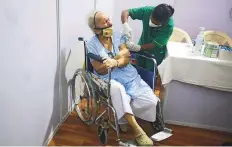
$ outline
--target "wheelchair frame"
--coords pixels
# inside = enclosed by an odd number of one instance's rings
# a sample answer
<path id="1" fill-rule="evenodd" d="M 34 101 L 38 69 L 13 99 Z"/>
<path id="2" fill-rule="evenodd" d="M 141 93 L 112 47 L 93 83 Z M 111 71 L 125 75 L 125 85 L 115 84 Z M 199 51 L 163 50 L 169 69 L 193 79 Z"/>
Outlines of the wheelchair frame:
<path id="1" fill-rule="evenodd" d="M 94 116 L 92 120 L 88 122 L 89 121 L 83 121 L 83 119 L 81 119 L 85 124 L 90 125 L 94 122 L 98 127 L 98 135 L 100 138 L 102 144 L 105 145 L 107 144 L 109 127 L 113 128 L 116 131 L 117 137 L 116 141 L 121 145 L 125 146 L 130 146 L 130 144 L 125 143 L 120 140 L 120 135 L 118 122 L 117 118 L 117 114 L 111 103 L 110 89 L 111 85 L 110 83 L 111 77 L 111 69 L 108 70 L 108 77 L 109 75 L 108 81 L 103 80 L 92 72 L 93 68 L 90 62 L 89 58 L 93 58 L 92 56 L 88 56 L 86 45 L 86 41 L 81 36 L 77 39 L 84 42 L 85 58 L 85 70 L 81 69 L 77 69 L 71 81 L 75 81 L 75 79 L 78 74 L 81 70 L 86 72 L 87 74 L 85 78 L 87 77 L 87 82 L 85 81 L 85 84 L 87 84 L 88 92 L 89 94 L 91 90 L 94 90 L 93 95 L 94 95 L 93 100 L 98 102 L 97 103 L 96 116 Z M 135 52 L 131 52 L 132 57 L 134 55 L 142 57 L 152 61 L 154 64 L 153 78 L 151 83 L 147 84 L 154 90 L 156 81 L 156 73 L 157 65 L 153 55 L 151 55 L 147 52 L 144 52 L 144 55 L 139 54 Z M 99 105 L 105 105 L 106 109 L 99 115 L 98 116 L 99 110 Z M 75 91 L 75 82 L 72 82 L 71 87 L 72 87 L 72 91 Z M 114 119 L 114 124 L 111 123 L 111 112 L 113 113 Z M 79 117 L 81 110 L 76 108 Z M 89 89 L 88 83 L 90 83 L 91 84 L 90 88 L 94 88 L 93 89 Z M 137 68 L 140 68 L 136 65 L 132 64 L 138 70 Z M 75 102 L 75 95 L 74 97 L 72 93 L 72 97 Z M 94 82 L 94 86 L 92 86 L 92 82 L 93 84 Z M 106 119 L 104 116 L 107 115 Z M 140 75 L 142 79 L 144 78 Z M 84 78 L 82 74 L 81 76 Z M 104 87 L 102 88 L 98 88 L 100 87 Z M 147 82 L 146 80 L 143 81 Z M 98 61 L 101 62 L 103 61 Z M 96 97 L 99 96 L 98 98 Z"/>

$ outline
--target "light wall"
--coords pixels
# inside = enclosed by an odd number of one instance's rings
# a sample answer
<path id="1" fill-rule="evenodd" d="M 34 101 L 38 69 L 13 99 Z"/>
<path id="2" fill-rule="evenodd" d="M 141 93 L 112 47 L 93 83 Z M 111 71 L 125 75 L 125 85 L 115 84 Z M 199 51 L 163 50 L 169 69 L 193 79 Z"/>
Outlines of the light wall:
<path id="1" fill-rule="evenodd" d="M 47 142 L 59 124 L 64 118 L 68 114 L 68 110 L 70 105 L 67 82 L 72 76 L 76 69 L 82 67 L 84 56 L 84 51 L 83 44 L 78 42 L 78 37 L 84 37 L 88 39 L 93 35 L 87 25 L 87 15 L 94 7 L 94 1 L 90 0 L 86 0 L 82 2 L 75 0 L 59 0 L 60 6 L 58 12 L 57 0 L 40 0 L 36 1 L 26 0 L 0 0 L 0 17 L 1 21 L 0 26 L 0 48 L 2 52 L 0 60 L 1 75 L 0 78 L 1 82 L 0 87 L 0 114 L 1 118 L 0 125 L 0 145 L 21 146 L 27 145 L 32 146 L 37 146 L 42 145 Z M 70 60 L 66 67 L 67 56 L 70 49 L 72 50 Z M 57 38 L 60 32 L 60 40 Z"/>
<path id="2" fill-rule="evenodd" d="M 221 31 L 226 33 L 232 37 L 232 18 L 230 18 L 230 11 L 232 7 L 232 0 L 175 0 L 175 16 L 174 14 L 175 25 L 183 29 L 189 33 L 191 37 L 195 37 L 198 33 L 201 26 L 206 28 L 206 30 L 216 30 Z"/>
<path id="3" fill-rule="evenodd" d="M 0 145 L 5 146 L 9 145 L 12 146 L 26 146 L 28 145 L 33 146 L 42 145 L 47 139 L 50 134 L 58 124 L 60 120 L 59 96 L 58 59 L 56 20 L 56 0 L 39 0 L 35 1 L 29 0 L 0 0 L 0 48 L 1 52 L 0 57 L 0 70 L 1 68 L 0 80 Z"/>
<path id="4" fill-rule="evenodd" d="M 87 20 L 88 16 L 90 12 L 90 11 L 94 9 L 94 1 L 92 0 L 86 0 L 79 2 L 81 1 L 75 0 L 60 0 L 60 33 L 61 39 L 60 37 L 61 52 L 60 50 L 61 56 L 60 60 L 61 66 L 61 84 L 60 82 L 61 90 L 60 92 L 62 104 L 61 107 L 62 110 L 61 115 L 63 119 L 67 114 L 69 109 L 71 109 L 71 104 L 69 92 L 69 88 L 67 83 L 72 77 L 76 69 L 81 68 L 84 62 L 84 48 L 83 43 L 78 41 L 78 37 L 82 37 L 86 40 L 88 40 L 93 34 L 89 28 L 88 29 Z M 71 54 L 69 59 L 67 63 L 67 58 L 68 54 L 71 50 Z"/>

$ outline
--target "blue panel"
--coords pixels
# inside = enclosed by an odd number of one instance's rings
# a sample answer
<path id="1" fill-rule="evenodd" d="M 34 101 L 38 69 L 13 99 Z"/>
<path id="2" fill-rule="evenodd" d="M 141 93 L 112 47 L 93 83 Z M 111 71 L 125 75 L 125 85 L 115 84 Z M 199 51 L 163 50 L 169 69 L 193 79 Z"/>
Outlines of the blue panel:
<path id="1" fill-rule="evenodd" d="M 153 80 L 155 77 L 155 76 L 154 72 L 152 72 L 148 70 L 143 68 L 136 65 L 133 65 L 137 70 L 142 79 L 153 89 L 155 88 L 155 81 L 154 83 L 153 85 Z"/>

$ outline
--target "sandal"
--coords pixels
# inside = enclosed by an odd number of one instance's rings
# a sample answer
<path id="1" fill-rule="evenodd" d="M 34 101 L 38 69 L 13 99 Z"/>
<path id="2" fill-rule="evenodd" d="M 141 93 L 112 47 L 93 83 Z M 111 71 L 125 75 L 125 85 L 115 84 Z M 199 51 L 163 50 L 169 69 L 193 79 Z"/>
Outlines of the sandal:
<path id="1" fill-rule="evenodd" d="M 139 128 L 136 130 L 136 131 L 138 135 L 134 136 L 137 137 L 135 139 L 139 146 L 152 146 L 153 145 L 153 141 L 148 137 L 144 131 Z"/>

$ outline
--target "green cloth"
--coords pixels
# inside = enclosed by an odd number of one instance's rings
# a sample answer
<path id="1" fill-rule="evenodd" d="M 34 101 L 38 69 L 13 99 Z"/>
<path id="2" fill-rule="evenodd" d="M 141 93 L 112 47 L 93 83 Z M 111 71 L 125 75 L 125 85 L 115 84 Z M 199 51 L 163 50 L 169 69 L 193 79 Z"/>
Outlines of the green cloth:
<path id="1" fill-rule="evenodd" d="M 147 51 L 155 55 L 155 58 L 158 65 L 163 61 L 167 49 L 166 48 L 167 43 L 173 31 L 174 24 L 172 16 L 169 20 L 167 24 L 160 27 L 154 28 L 156 27 L 150 27 L 149 25 L 150 17 L 152 12 L 155 7 L 149 6 L 144 6 L 146 7 L 141 7 L 137 8 L 129 9 L 129 14 L 130 16 L 133 20 L 138 19 L 136 20 L 141 20 L 143 24 L 143 30 L 139 41 L 138 44 L 141 45 L 152 43 L 153 43 L 155 47 L 152 49 Z M 147 69 L 153 70 L 154 66 L 152 62 L 141 58 L 137 58 L 137 64 Z"/>

